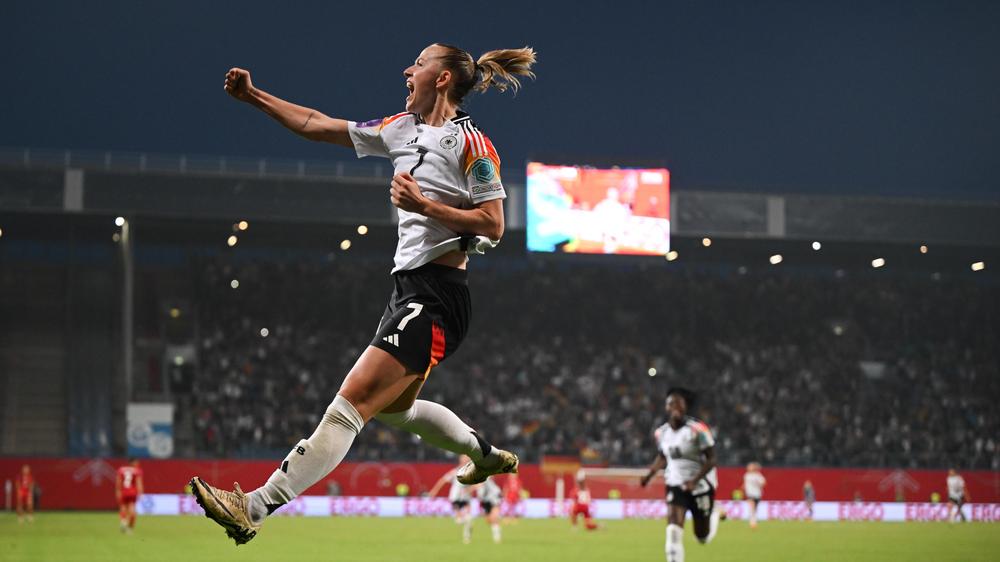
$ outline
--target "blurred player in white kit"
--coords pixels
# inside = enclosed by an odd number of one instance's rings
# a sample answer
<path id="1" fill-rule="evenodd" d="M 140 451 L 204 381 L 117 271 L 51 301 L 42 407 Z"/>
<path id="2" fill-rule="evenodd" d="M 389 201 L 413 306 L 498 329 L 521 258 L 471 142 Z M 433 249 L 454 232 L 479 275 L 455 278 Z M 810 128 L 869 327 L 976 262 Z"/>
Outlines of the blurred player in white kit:
<path id="1" fill-rule="evenodd" d="M 483 515 L 487 520 L 491 528 L 493 542 L 499 544 L 501 540 L 500 513 L 500 507 L 502 500 L 502 489 L 490 477 L 486 481 L 481 484 L 474 486 L 477 499 L 479 500 L 480 508 Z"/>
<path id="2" fill-rule="evenodd" d="M 687 412 L 694 402 L 695 394 L 681 387 L 668 390 L 665 407 L 670 420 L 653 432 L 659 449 L 657 456 L 640 482 L 643 487 L 663 467 L 667 491 L 668 523 L 666 531 L 665 552 L 667 562 L 684 562 L 683 528 L 687 511 L 691 512 L 696 537 L 701 544 L 708 544 L 716 534 L 720 517 L 714 501 L 717 483 L 715 440 L 709 427 L 702 421 L 689 416 Z"/>
<path id="3" fill-rule="evenodd" d="M 751 528 L 756 528 L 757 524 L 757 509 L 762 496 L 763 489 L 766 484 L 766 480 L 761 471 L 761 464 L 754 462 L 747 464 L 747 470 L 744 476 L 744 490 L 748 506 L 749 518 L 749 524 Z"/>
<path id="4" fill-rule="evenodd" d="M 967 521 L 966 517 L 962 510 L 964 503 L 968 500 L 968 496 L 964 480 L 955 469 L 949 469 L 948 473 L 947 482 L 949 509 L 949 514 L 948 518 L 950 522 L 954 522 L 958 520 Z"/>

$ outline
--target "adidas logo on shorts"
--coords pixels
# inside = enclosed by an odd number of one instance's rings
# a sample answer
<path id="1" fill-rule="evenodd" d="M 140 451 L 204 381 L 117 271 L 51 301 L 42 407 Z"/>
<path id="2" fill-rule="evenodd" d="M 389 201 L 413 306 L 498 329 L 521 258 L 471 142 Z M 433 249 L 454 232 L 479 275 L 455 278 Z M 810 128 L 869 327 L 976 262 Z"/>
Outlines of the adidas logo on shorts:
<path id="1" fill-rule="evenodd" d="M 398 333 L 392 334 L 384 337 L 382 340 L 393 345 L 399 348 L 399 335 Z"/>

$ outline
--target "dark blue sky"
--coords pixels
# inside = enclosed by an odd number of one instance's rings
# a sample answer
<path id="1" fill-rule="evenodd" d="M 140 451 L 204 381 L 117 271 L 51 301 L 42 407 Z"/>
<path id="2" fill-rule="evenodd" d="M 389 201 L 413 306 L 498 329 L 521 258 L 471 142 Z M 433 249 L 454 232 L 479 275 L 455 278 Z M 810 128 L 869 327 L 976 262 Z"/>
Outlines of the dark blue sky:
<path id="1" fill-rule="evenodd" d="M 662 160 L 672 169 L 674 187 L 943 197 L 1000 200 L 1000 1 L 751 1 L 669 0 L 657 2 L 328 2 L 300 3 L 249 0 L 232 4 L 174 2 L 151 8 L 144 2 L 59 3 L 23 2 L 5 6 L 0 31 L 3 85 L 0 108 L 0 146 L 99 149 L 285 158 L 347 158 L 348 152 L 298 139 L 250 108 L 230 100 L 221 89 L 224 72 L 234 64 L 251 69 L 256 85 L 278 95 L 344 118 L 367 119 L 401 111 L 405 90 L 400 72 L 424 46 L 434 41 L 453 42 L 477 54 L 492 48 L 533 45 L 539 53 L 538 78 L 514 98 L 494 92 L 470 100 L 468 110 L 493 139 L 506 165 L 520 167 L 530 154 L 563 154 L 584 162 L 595 156 Z"/>

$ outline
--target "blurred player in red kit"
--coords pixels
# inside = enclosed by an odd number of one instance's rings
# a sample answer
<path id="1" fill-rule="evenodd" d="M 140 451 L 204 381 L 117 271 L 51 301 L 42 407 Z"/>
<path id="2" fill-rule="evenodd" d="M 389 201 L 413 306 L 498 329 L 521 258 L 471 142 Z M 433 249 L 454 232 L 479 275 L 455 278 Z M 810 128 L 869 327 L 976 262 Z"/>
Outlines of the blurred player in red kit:
<path id="1" fill-rule="evenodd" d="M 135 503 L 143 493 L 143 474 L 137 459 L 130 459 L 129 464 L 118 468 L 115 489 L 116 499 L 119 506 L 120 528 L 123 533 L 131 533 L 135 526 L 136 514 Z"/>
<path id="2" fill-rule="evenodd" d="M 23 524 L 26 513 L 28 522 L 33 522 L 34 502 L 34 491 L 35 483 L 29 465 L 25 464 L 16 479 L 16 509 L 18 516 L 18 522 Z"/>
<path id="3" fill-rule="evenodd" d="M 591 494 L 587 486 L 584 473 L 581 471 L 577 473 L 576 483 L 570 494 L 572 498 L 573 502 L 571 513 L 571 523 L 575 526 L 577 522 L 577 517 L 582 515 L 584 519 L 584 525 L 587 530 L 596 530 L 597 526 L 592 517 L 590 512 Z"/>
<path id="4" fill-rule="evenodd" d="M 509 520 L 517 518 L 517 506 L 521 500 L 522 484 L 517 473 L 507 475 L 503 488 L 503 501 L 506 513 L 505 522 L 509 522 Z"/>

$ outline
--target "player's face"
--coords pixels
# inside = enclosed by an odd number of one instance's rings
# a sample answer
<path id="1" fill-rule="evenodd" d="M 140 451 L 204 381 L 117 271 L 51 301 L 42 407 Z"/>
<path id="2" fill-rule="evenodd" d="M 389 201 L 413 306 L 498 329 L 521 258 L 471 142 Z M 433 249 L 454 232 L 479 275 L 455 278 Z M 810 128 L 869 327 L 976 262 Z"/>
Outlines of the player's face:
<path id="1" fill-rule="evenodd" d="M 677 394 L 672 394 L 666 399 L 665 407 L 666 411 L 672 420 L 681 420 L 686 414 L 686 402 L 684 398 Z"/>
<path id="2" fill-rule="evenodd" d="M 437 57 L 443 54 L 443 48 L 433 45 L 423 50 L 412 65 L 404 70 L 404 75 L 409 94 L 406 98 L 406 111 L 420 115 L 424 115 L 433 109 L 437 96 L 436 84 L 442 70 Z"/>

